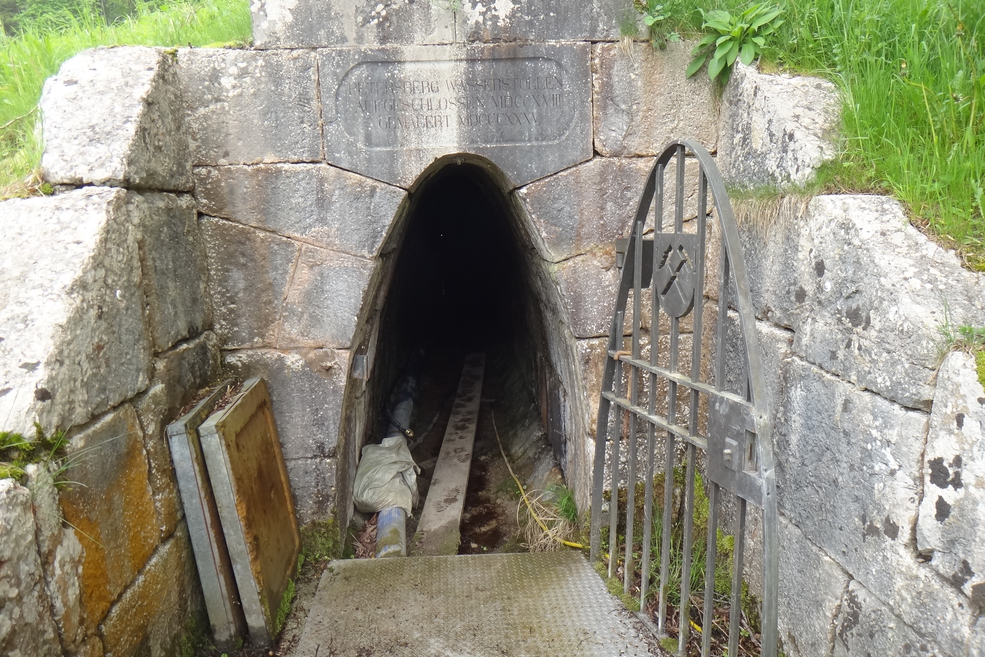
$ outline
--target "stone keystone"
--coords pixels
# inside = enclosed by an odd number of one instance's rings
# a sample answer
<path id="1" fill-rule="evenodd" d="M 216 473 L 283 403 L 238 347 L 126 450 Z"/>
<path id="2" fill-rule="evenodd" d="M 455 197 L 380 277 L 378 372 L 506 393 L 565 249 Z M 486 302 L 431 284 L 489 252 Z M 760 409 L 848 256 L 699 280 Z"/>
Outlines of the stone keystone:
<path id="1" fill-rule="evenodd" d="M 44 179 L 53 184 L 81 185 L 86 184 L 183 191 L 192 189 L 191 161 L 174 58 L 164 50 L 144 47 L 93 48 L 63 63 L 59 73 L 45 83 L 41 103 L 45 144 L 42 165 Z"/>

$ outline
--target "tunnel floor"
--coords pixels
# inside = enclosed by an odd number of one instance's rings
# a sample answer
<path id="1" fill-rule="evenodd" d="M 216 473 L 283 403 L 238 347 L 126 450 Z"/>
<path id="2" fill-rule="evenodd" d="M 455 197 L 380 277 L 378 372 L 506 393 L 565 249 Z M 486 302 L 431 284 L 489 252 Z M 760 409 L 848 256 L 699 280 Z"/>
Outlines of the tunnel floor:
<path id="1" fill-rule="evenodd" d="M 498 447 L 492 425 L 492 415 L 502 394 L 498 378 L 488 371 L 484 380 L 468 485 L 460 530 L 462 535 L 458 554 L 473 554 L 522 551 L 517 514 L 518 494 Z M 411 453 L 422 471 L 418 478 L 420 502 L 408 524 L 408 537 L 414 535 L 429 488 L 450 415 L 461 370 L 463 357 L 453 353 L 437 353 L 429 359 L 422 374 L 416 424 L 424 438 Z"/>

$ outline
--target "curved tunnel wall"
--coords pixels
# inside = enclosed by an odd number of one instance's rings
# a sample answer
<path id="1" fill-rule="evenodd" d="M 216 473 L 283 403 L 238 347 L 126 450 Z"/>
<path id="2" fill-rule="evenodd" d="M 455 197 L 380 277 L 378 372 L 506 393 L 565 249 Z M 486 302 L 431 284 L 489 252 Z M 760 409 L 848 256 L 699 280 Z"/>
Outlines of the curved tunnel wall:
<path id="1" fill-rule="evenodd" d="M 505 174 L 483 158 L 462 154 L 440 159 L 419 176 L 397 214 L 374 276 L 374 285 L 367 294 L 354 342 L 354 366 L 346 390 L 340 431 L 336 510 L 343 517 L 350 511 L 352 479 L 362 444 L 375 441 L 385 400 L 411 350 L 422 346 L 430 354 L 460 356 L 475 350 L 486 351 L 524 378 L 539 402 L 544 427 L 560 466 L 566 472 L 583 468 L 581 449 L 567 453 L 568 438 L 585 430 L 566 388 L 571 386 L 576 396 L 583 393 L 569 382 L 576 381 L 574 340 L 562 315 L 563 302 L 531 234 L 531 222 Z"/>

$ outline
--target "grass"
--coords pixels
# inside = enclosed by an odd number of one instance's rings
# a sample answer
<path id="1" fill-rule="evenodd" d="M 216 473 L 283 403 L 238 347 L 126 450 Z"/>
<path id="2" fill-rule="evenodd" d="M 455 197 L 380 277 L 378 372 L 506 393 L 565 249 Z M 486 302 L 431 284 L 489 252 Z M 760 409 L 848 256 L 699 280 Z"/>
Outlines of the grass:
<path id="1" fill-rule="evenodd" d="M 783 69 L 824 76 L 838 84 L 843 98 L 843 138 L 841 159 L 821 169 L 812 192 L 872 192 L 892 194 L 909 207 L 913 221 L 946 245 L 959 249 L 970 268 L 985 272 L 985 63 L 985 17 L 980 0 L 774 0 L 786 20 L 768 44 L 762 58 L 765 70 Z M 665 0 L 663 30 L 694 36 L 699 32 L 701 17 L 694 0 Z M 740 11 L 750 4 L 742 0 L 711 0 L 702 8 Z"/>
<path id="2" fill-rule="evenodd" d="M 722 655 L 724 650 L 729 602 L 732 591 L 732 572 L 735 538 L 718 529 L 715 540 L 716 562 L 709 584 L 713 591 L 715 610 L 712 618 L 704 620 L 702 602 L 706 585 L 707 537 L 711 503 L 706 494 L 703 477 L 695 472 L 690 581 L 691 601 L 690 621 L 697 634 L 691 633 L 687 655 L 699 653 L 701 625 L 710 626 L 712 634 L 712 655 Z M 626 539 L 625 514 L 628 497 L 626 489 L 620 489 L 618 495 L 620 514 L 618 555 L 610 555 L 616 559 L 616 578 L 607 578 L 607 559 L 595 564 L 613 595 L 620 597 L 628 608 L 638 611 L 643 549 L 650 551 L 650 570 L 647 574 L 650 585 L 643 609 L 653 614 L 658 604 L 663 516 L 660 502 L 663 498 L 664 479 L 661 474 L 654 481 L 651 545 L 645 547 L 642 542 L 644 519 L 644 483 L 638 483 L 634 495 L 633 557 L 635 572 L 631 574 L 630 593 L 636 592 L 636 596 L 623 594 L 622 573 L 624 567 L 623 554 Z M 684 555 L 684 519 L 683 493 L 685 486 L 686 470 L 675 466 L 667 583 L 668 629 L 672 637 L 677 635 L 676 625 L 681 602 Z M 742 630 L 739 655 L 750 654 L 750 636 L 759 633 L 757 603 L 743 581 L 742 600 Z M 601 527 L 602 554 L 610 551 L 608 527 Z M 672 652 L 677 651 L 677 641 L 675 637 Z M 607 490 L 604 498 L 612 500 Z"/>
<path id="3" fill-rule="evenodd" d="M 952 351 L 962 351 L 974 357 L 977 376 L 980 383 L 985 387 L 985 327 L 976 327 L 968 325 L 956 325 L 952 322 L 948 305 L 944 304 L 944 321 L 938 328 L 940 336 L 939 349 L 939 362 L 943 362 L 944 358 Z"/>
<path id="4" fill-rule="evenodd" d="M 0 36 L 0 196 L 22 195 L 35 190 L 39 185 L 38 172 L 42 150 L 37 107 L 45 79 L 56 73 L 62 63 L 82 50 L 101 45 L 121 45 L 194 46 L 240 44 L 248 42 L 251 34 L 251 19 L 247 0 L 177 0 L 160 7 L 142 4 L 135 16 L 106 27 L 96 15 L 79 18 L 66 16 L 60 29 L 48 31 L 30 27 L 15 37 Z"/>
<path id="5" fill-rule="evenodd" d="M 34 438 L 28 438 L 14 432 L 0 431 L 0 479 L 11 478 L 23 483 L 26 466 L 33 463 L 39 463 L 47 466 L 50 462 L 60 459 L 64 454 L 67 443 L 64 431 L 55 432 L 51 437 L 45 435 L 37 424 Z M 62 484 L 60 477 L 64 472 L 63 468 L 56 473 L 56 485 Z"/>

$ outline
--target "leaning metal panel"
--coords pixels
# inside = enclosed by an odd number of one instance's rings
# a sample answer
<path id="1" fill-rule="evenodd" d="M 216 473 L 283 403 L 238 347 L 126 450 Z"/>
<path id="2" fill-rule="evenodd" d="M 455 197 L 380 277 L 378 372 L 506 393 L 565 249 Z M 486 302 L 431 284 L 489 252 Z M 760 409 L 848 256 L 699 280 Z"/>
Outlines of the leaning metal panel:
<path id="1" fill-rule="evenodd" d="M 777 505 L 770 425 L 751 296 L 732 209 L 715 162 L 702 146 L 690 140 L 671 142 L 659 156 L 646 182 L 629 238 L 617 241 L 617 262 L 622 271 L 610 331 L 598 413 L 590 539 L 592 561 L 607 557 L 609 576 L 622 576 L 625 593 L 635 593 L 660 632 L 677 634 L 679 655 L 710 655 L 713 648 L 738 656 L 741 633 L 743 575 L 750 572 L 747 525 L 759 519 L 747 517 L 748 505 L 761 509 L 761 554 L 761 577 L 751 578 L 761 600 L 760 655 L 774 657 L 777 653 L 777 602 L 778 568 Z M 717 554 L 721 544 L 731 552 L 730 585 L 715 577 L 730 556 Z M 602 554 L 604 492 L 608 491 L 608 554 Z M 727 605 L 728 627 L 713 621 Z M 703 577 L 692 562 L 693 555 L 705 559 Z M 660 560 L 651 576 L 651 553 Z M 642 484 L 643 504 L 639 506 L 637 486 Z M 696 596 L 703 598 L 701 610 L 694 609 Z M 697 168 L 696 184 L 687 171 Z M 690 590 L 695 581 L 704 591 Z"/>

